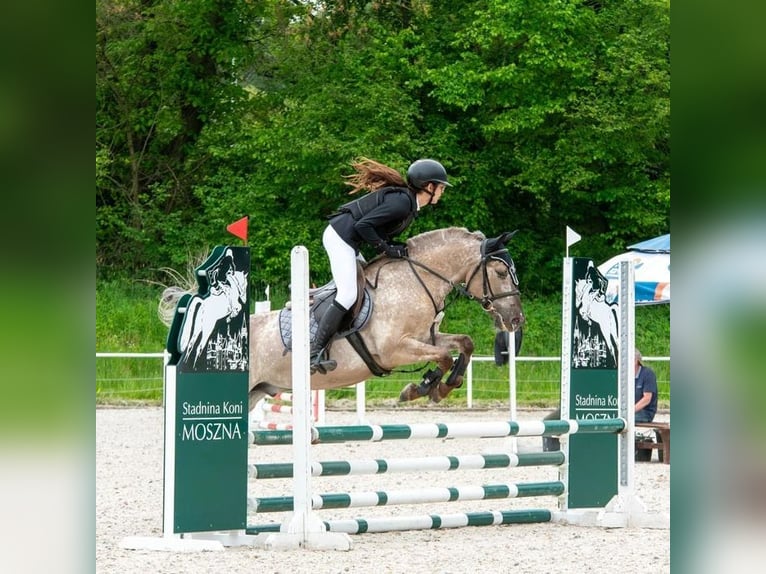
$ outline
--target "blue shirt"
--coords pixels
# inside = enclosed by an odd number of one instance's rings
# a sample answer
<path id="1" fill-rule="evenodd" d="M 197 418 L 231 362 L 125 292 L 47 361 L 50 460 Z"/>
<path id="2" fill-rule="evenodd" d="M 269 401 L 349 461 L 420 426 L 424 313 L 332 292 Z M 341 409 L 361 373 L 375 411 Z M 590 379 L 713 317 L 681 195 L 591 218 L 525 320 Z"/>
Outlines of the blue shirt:
<path id="1" fill-rule="evenodd" d="M 635 379 L 635 400 L 636 404 L 642 398 L 644 393 L 648 392 L 652 393 L 652 397 L 650 403 L 641 410 L 636 413 L 637 417 L 641 413 L 641 419 L 648 422 L 652 421 L 656 413 L 657 408 L 658 392 L 656 375 L 652 369 L 641 365 Z"/>

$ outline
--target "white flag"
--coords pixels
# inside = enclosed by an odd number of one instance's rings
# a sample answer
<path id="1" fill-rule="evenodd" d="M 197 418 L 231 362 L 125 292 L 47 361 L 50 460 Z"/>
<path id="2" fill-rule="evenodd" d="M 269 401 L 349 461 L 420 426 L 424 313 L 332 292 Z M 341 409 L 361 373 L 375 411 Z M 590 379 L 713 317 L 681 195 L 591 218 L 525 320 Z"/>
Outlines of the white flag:
<path id="1" fill-rule="evenodd" d="M 267 302 L 269 299 L 270 288 L 268 284 L 267 285 L 265 289 L 265 295 Z"/>
<path id="2" fill-rule="evenodd" d="M 567 248 L 577 242 L 581 239 L 581 235 L 577 233 L 568 226 L 566 228 L 566 244 Z"/>

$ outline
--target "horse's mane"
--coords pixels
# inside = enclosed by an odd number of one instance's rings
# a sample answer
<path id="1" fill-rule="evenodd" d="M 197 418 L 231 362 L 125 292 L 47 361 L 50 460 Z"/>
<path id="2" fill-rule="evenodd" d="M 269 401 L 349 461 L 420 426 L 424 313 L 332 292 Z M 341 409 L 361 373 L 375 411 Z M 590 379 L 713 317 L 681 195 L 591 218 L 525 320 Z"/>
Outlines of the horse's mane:
<path id="1" fill-rule="evenodd" d="M 484 235 L 481 231 L 472 232 L 465 228 L 459 227 L 449 227 L 425 232 L 409 238 L 407 242 L 409 251 L 414 252 L 426 249 L 430 246 L 446 243 L 450 241 L 454 241 L 456 237 L 471 237 L 478 241 L 485 239 Z"/>

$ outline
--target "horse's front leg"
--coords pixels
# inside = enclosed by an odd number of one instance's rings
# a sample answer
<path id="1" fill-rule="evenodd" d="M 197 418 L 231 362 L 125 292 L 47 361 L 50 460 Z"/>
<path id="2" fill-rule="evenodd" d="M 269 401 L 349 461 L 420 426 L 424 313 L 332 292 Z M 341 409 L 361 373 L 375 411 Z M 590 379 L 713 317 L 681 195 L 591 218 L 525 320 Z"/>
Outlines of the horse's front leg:
<path id="1" fill-rule="evenodd" d="M 412 355 L 401 363 L 408 363 L 426 360 L 436 362 L 437 366 L 434 370 L 428 371 L 419 385 L 410 382 L 400 393 L 399 401 L 410 401 L 428 395 L 433 402 L 438 403 L 448 395 L 452 390 L 461 386 L 467 365 L 471 358 L 474 348 L 473 340 L 466 335 L 453 335 L 437 333 L 434 346 L 412 339 L 405 341 L 400 348 Z M 458 359 L 454 361 L 450 353 L 456 350 L 460 352 Z M 442 377 L 449 372 L 446 382 L 442 381 Z"/>
<path id="2" fill-rule="evenodd" d="M 467 366 L 471 359 L 474 349 L 474 344 L 471 338 L 466 335 L 455 335 L 438 333 L 436 339 L 437 346 L 444 347 L 459 351 L 459 356 L 452 366 L 446 381 L 439 380 L 438 384 L 434 385 L 429 392 L 430 399 L 437 403 L 448 396 L 451 391 L 462 386 L 464 376 Z"/>
<path id="3" fill-rule="evenodd" d="M 454 362 L 450 354 L 449 349 L 424 343 L 415 339 L 408 338 L 401 341 L 397 348 L 395 360 L 397 364 L 409 364 L 423 361 L 436 363 L 436 368 L 427 372 L 419 384 L 410 383 L 400 392 L 399 402 L 411 401 L 427 395 L 431 396 L 432 389 L 437 388 L 444 374 L 450 371 Z M 436 403 L 442 399 L 435 399 Z"/>

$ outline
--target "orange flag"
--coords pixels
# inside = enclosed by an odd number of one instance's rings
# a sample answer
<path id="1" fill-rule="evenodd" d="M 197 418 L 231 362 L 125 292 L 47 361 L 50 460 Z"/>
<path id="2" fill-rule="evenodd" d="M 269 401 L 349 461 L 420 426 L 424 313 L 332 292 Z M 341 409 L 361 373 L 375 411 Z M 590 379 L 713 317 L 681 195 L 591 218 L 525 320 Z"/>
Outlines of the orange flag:
<path id="1" fill-rule="evenodd" d="M 226 229 L 232 234 L 247 242 L 249 216 L 246 216 L 228 225 Z"/>

